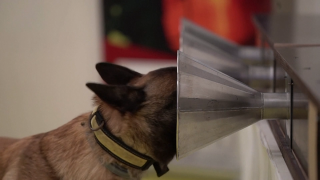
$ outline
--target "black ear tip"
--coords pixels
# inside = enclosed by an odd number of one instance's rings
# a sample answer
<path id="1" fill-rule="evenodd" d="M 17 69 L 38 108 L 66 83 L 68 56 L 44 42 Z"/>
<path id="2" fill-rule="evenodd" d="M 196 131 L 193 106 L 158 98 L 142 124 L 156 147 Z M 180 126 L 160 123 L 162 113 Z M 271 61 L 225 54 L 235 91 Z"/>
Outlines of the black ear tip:
<path id="1" fill-rule="evenodd" d="M 92 89 L 97 86 L 97 84 L 95 83 L 86 83 L 86 85 L 89 89 L 93 90 Z"/>
<path id="2" fill-rule="evenodd" d="M 107 66 L 110 66 L 112 64 L 105 62 L 100 62 L 96 64 L 96 69 L 98 70 Z"/>
<path id="3" fill-rule="evenodd" d="M 86 83 L 86 86 L 92 91 L 96 93 L 97 91 L 101 91 L 101 89 L 102 89 L 107 85 L 95 83 Z"/>
<path id="4" fill-rule="evenodd" d="M 86 85 L 89 89 L 92 83 L 86 83 Z"/>

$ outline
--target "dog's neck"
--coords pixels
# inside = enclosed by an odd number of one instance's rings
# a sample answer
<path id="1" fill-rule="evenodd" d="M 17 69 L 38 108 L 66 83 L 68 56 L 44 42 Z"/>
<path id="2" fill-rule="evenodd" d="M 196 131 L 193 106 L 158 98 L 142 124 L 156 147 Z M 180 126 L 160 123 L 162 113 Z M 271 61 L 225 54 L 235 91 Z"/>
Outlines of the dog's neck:
<path id="1" fill-rule="evenodd" d="M 55 174 L 62 179 L 71 179 L 69 180 L 78 179 L 113 179 L 117 180 L 132 179 L 137 180 L 141 178 L 143 171 L 129 167 L 123 164 L 104 151 L 97 143 L 94 136 L 94 132 L 90 128 L 88 121 L 90 114 L 86 114 L 76 118 L 65 125 L 47 133 L 46 133 L 41 141 L 41 151 L 52 168 L 51 172 Z M 116 175 L 112 168 L 116 168 L 117 173 L 122 171 L 126 174 L 130 174 L 130 178 L 126 178 L 120 174 Z M 114 167 L 107 168 L 112 165 Z"/>
<path id="2" fill-rule="evenodd" d="M 143 145 L 140 144 L 139 141 L 145 141 L 142 139 L 137 139 L 142 137 L 140 133 L 140 137 L 135 137 L 135 134 L 128 132 L 128 129 L 132 129 L 132 127 L 126 129 L 123 127 L 125 123 L 123 119 L 117 119 L 115 123 L 114 118 L 119 118 L 118 114 L 111 116 L 116 111 L 105 111 L 101 110 L 101 107 L 97 107 L 92 113 L 89 121 L 90 121 L 91 130 L 94 131 L 95 138 L 100 146 L 108 153 L 113 157 L 122 163 L 132 168 L 144 171 L 148 169 L 152 165 L 153 165 L 159 177 L 166 173 L 169 169 L 167 167 L 161 168 L 159 163 L 157 162 L 146 153 L 141 152 L 147 152 Z M 119 168 L 116 166 L 109 170 L 117 170 L 113 173 L 120 175 L 123 174 L 123 168 Z M 135 124 L 134 132 L 142 132 L 146 129 L 136 129 L 140 127 Z M 134 124 L 135 120 L 131 115 L 130 120 L 129 118 L 130 124 Z M 128 140 L 132 140 L 133 144 L 130 146 L 128 145 Z M 126 133 L 121 133 L 122 130 L 127 130 Z M 139 152 L 137 147 L 142 147 Z M 109 132 L 112 128 L 114 132 Z M 118 137 L 113 134 L 118 133 Z M 118 127 L 115 129 L 112 127 Z M 111 109 L 110 107 L 106 109 Z M 129 139 L 128 135 L 131 137 Z M 122 141 L 126 139 L 127 141 Z M 109 165 L 105 167 L 110 167 Z M 127 136 L 122 135 L 126 134 Z M 111 124 L 111 128 L 109 128 Z"/>
<path id="3" fill-rule="evenodd" d="M 98 103 L 97 108 L 99 105 L 99 111 L 105 121 L 105 127 L 109 129 L 111 133 L 122 141 L 127 145 L 139 152 L 139 153 L 144 154 L 148 156 L 152 156 L 145 141 L 141 139 L 141 133 L 138 138 L 136 132 L 147 134 L 143 132 L 148 131 L 148 129 L 144 128 L 148 126 L 147 125 L 143 125 L 136 123 L 135 118 L 128 114 L 123 115 L 118 111 L 106 104 L 102 102 L 99 103 Z M 132 126 L 135 126 L 134 131 L 132 131 Z"/>
<path id="4" fill-rule="evenodd" d="M 90 128 L 94 133 L 95 138 L 100 147 L 113 157 L 122 163 L 130 167 L 144 171 L 148 169 L 151 165 L 155 163 L 155 162 L 152 158 L 141 153 L 130 147 L 117 137 L 112 134 L 107 126 L 103 125 L 109 121 L 105 120 L 100 111 L 96 108 L 91 114 L 89 121 Z M 126 168 L 122 167 L 118 164 L 105 164 L 105 166 L 112 172 L 120 176 L 128 177 L 128 173 Z"/>
<path id="5" fill-rule="evenodd" d="M 65 125 L 58 128 L 45 134 L 41 141 L 41 151 L 52 168 L 52 172 L 53 172 L 63 179 L 120 179 L 126 179 L 121 177 L 121 174 L 117 175 L 106 166 L 112 166 L 119 172 L 123 171 L 124 172 L 129 172 L 131 179 L 140 179 L 142 175 L 143 171 L 138 169 L 133 168 L 122 163 L 104 151 L 98 144 L 95 138 L 94 132 L 90 128 L 88 120 L 92 113 L 85 114 L 76 118 Z M 138 139 L 138 136 L 133 136 L 132 141 L 140 141 L 131 146 L 130 141 L 130 137 L 132 132 L 127 134 L 128 130 L 133 128 L 121 120 L 129 122 L 131 117 L 124 117 L 129 119 L 114 119 L 116 118 L 124 118 L 115 111 L 110 110 L 106 110 L 102 113 L 105 119 L 109 118 L 106 124 L 112 133 L 123 140 L 123 142 L 141 153 L 146 151 L 148 156 L 148 150 L 142 145 L 139 143 L 143 143 L 144 139 Z M 139 128 L 133 129 L 140 132 L 139 126 L 135 124 L 134 126 Z M 164 171 L 163 168 L 159 171 L 161 176 Z M 138 147 L 137 146 L 141 147 L 141 151 Z"/>

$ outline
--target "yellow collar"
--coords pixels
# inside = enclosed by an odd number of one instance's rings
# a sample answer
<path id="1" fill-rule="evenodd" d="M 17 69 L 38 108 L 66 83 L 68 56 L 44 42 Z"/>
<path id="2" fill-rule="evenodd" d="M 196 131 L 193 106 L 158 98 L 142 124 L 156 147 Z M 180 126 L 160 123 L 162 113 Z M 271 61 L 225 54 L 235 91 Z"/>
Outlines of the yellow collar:
<path id="1" fill-rule="evenodd" d="M 110 132 L 106 125 L 104 125 L 105 121 L 97 108 L 91 113 L 89 121 L 90 123 L 90 127 L 93 131 L 98 144 L 108 153 L 113 157 L 122 163 L 131 167 L 142 170 L 146 170 L 152 165 L 153 165 L 159 177 L 166 173 L 169 169 L 168 168 L 162 169 L 160 168 L 159 164 L 150 157 L 140 153 L 128 146 L 120 140 Z"/>

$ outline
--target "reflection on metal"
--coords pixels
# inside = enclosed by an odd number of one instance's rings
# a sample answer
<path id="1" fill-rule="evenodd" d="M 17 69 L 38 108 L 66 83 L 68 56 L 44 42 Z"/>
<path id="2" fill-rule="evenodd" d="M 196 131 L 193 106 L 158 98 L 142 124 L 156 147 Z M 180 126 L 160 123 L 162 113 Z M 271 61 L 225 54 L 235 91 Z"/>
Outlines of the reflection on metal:
<path id="1" fill-rule="evenodd" d="M 263 93 L 263 101 L 264 99 L 263 106 L 262 119 L 286 119 L 290 119 L 290 94 L 284 93 Z"/>
<path id="2" fill-rule="evenodd" d="M 261 59 L 262 55 L 261 56 L 262 51 L 258 48 L 254 47 L 247 47 L 239 46 L 210 32 L 203 28 L 183 18 L 180 39 L 180 51 L 184 53 L 190 57 L 195 58 L 208 66 L 213 67 L 218 70 L 246 84 L 251 85 L 260 89 L 267 89 L 271 87 L 271 82 L 273 79 L 273 67 L 270 67 L 270 62 L 254 62 L 255 65 L 250 65 L 248 63 L 255 59 Z"/>
<path id="3" fill-rule="evenodd" d="M 262 103 L 261 94 L 236 80 L 216 70 L 207 67 L 179 52 L 178 57 L 178 111 L 177 134 L 177 157 L 178 159 L 213 142 L 249 125 L 255 122 L 261 118 L 261 111 Z"/>
<path id="4" fill-rule="evenodd" d="M 217 70 L 189 57 L 182 52 L 178 52 L 178 83 L 177 130 L 177 158 L 179 159 L 215 141 L 231 134 L 256 122 L 263 119 L 289 118 L 289 103 L 290 99 L 287 94 L 280 94 L 261 93 L 251 88 L 239 81 Z"/>
<path id="5" fill-rule="evenodd" d="M 261 49 L 256 47 L 248 46 L 240 46 L 217 35 L 216 35 L 209 31 L 190 21 L 186 19 L 182 19 L 181 23 L 180 46 L 180 51 L 187 52 L 189 48 L 194 48 L 203 51 L 202 47 L 197 46 L 205 46 L 208 48 L 218 50 L 228 55 L 244 60 L 261 61 L 262 53 L 263 53 Z M 269 49 L 265 49 L 264 57 L 269 60 L 273 60 L 273 52 Z"/>
<path id="6" fill-rule="evenodd" d="M 245 83 L 248 78 L 248 66 L 232 54 L 236 53 L 237 47 L 236 45 L 229 42 L 194 24 L 187 20 L 183 20 L 180 40 L 180 51 L 191 57 L 197 57 L 198 60 L 211 67 L 214 67 L 219 70 Z"/>

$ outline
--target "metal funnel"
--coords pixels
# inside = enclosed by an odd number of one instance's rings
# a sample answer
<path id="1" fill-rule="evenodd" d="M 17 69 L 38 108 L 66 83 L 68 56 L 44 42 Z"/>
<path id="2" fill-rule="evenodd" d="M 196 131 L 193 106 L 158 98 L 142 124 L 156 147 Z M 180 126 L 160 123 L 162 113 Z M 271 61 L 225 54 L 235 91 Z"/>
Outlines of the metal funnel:
<path id="1" fill-rule="evenodd" d="M 180 42 L 180 46 L 179 50 L 185 54 L 190 57 L 196 57 L 200 61 L 205 64 L 231 76 L 243 82 L 248 82 L 248 77 L 249 67 L 241 60 L 237 57 L 233 55 L 237 54 L 238 46 L 220 37 L 197 25 L 186 19 L 182 19 L 181 24 Z"/>
<path id="2" fill-rule="evenodd" d="M 262 97 L 260 93 L 248 87 L 242 83 L 214 69 L 208 67 L 195 60 L 188 57 L 181 52 L 178 52 L 178 97 L 177 138 L 177 158 L 179 159 L 190 153 L 210 144 L 215 141 L 241 129 L 261 119 Z"/>
<path id="3" fill-rule="evenodd" d="M 260 93 L 237 80 L 217 70 L 207 66 L 196 60 L 189 57 L 182 52 L 178 52 L 178 77 L 177 116 L 177 159 L 184 157 L 190 153 L 208 145 L 220 139 L 246 127 L 262 119 L 289 119 L 290 99 L 289 94 L 283 93 Z M 303 106 L 308 102 L 303 100 L 299 103 Z"/>
<path id="4" fill-rule="evenodd" d="M 274 73 L 273 65 L 272 61 L 262 61 L 262 52 L 266 55 L 269 51 L 265 49 L 264 51 L 255 47 L 239 46 L 213 33 L 186 19 L 182 19 L 181 23 L 180 44 L 179 50 L 188 56 L 196 59 L 208 66 L 212 67 L 246 84 L 264 91 L 271 91 L 273 83 Z M 272 54 L 264 57 L 268 57 L 268 59 L 273 60 Z M 282 79 L 284 75 L 276 73 Z"/>
<path id="5" fill-rule="evenodd" d="M 227 56 L 231 56 L 237 59 L 255 61 L 262 61 L 261 57 L 263 52 L 266 59 L 264 60 L 273 60 L 273 51 L 270 49 L 265 49 L 264 52 L 259 48 L 251 46 L 244 46 L 238 45 L 222 37 L 217 35 L 210 31 L 200 26 L 185 18 L 182 18 L 181 22 L 180 45 L 179 50 L 186 53 L 192 57 L 194 55 L 198 57 L 204 54 L 211 55 L 210 51 L 214 50 L 215 52 L 219 51 L 223 54 Z"/>

